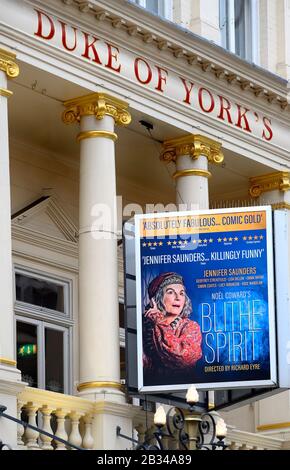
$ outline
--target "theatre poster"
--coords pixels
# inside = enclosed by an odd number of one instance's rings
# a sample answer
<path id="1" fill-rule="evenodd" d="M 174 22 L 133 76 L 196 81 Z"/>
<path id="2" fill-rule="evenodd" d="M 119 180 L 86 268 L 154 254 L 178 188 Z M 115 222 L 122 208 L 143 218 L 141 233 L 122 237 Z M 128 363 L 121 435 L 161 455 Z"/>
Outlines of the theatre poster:
<path id="1" fill-rule="evenodd" d="M 276 370 L 272 220 L 271 206 L 258 207 L 136 215 L 135 220 L 137 325 L 138 360 L 138 390 L 148 392 L 186 390 L 191 383 L 201 390 L 276 386 Z"/>

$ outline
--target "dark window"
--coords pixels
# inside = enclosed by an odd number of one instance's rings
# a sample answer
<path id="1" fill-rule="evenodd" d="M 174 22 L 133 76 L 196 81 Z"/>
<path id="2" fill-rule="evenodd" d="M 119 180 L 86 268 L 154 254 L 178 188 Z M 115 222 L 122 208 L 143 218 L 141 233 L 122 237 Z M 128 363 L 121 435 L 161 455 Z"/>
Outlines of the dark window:
<path id="1" fill-rule="evenodd" d="M 64 312 L 64 286 L 38 278 L 24 274 L 16 273 L 16 300 L 61 312 Z"/>
<path id="2" fill-rule="evenodd" d="M 220 0 L 220 28 L 221 32 L 222 46 L 242 58 L 250 61 L 257 62 L 258 60 L 257 54 L 258 48 L 257 44 L 258 40 L 258 19 L 257 0 Z"/>
<path id="3" fill-rule="evenodd" d="M 126 378 L 126 372 L 125 355 L 125 350 L 124 348 L 120 348 L 120 378 L 123 380 L 127 379 Z"/>
<path id="4" fill-rule="evenodd" d="M 171 16 L 172 3 L 171 0 L 131 0 L 133 1 L 137 4 L 145 8 L 152 13 L 153 13 L 160 16 L 170 18 Z"/>
<path id="5" fill-rule="evenodd" d="M 45 327 L 45 389 L 60 393 L 64 393 L 64 355 L 63 332 L 61 331 Z"/>
<path id="6" fill-rule="evenodd" d="M 146 8 L 150 11 L 156 14 L 160 14 L 158 6 L 158 0 L 147 0 L 146 3 Z"/>
<path id="7" fill-rule="evenodd" d="M 246 16 L 245 5 L 244 0 L 235 0 L 235 8 L 234 13 L 235 17 L 234 21 L 235 27 L 235 51 L 237 55 L 243 58 L 247 58 L 246 55 Z"/>
<path id="8" fill-rule="evenodd" d="M 29 386 L 34 387 L 38 387 L 38 353 L 37 330 L 37 326 L 35 325 L 23 322 L 17 321 L 17 367 L 21 370 L 22 374 L 22 381 L 27 382 Z"/>
<path id="9" fill-rule="evenodd" d="M 124 315 L 124 304 L 120 303 L 119 304 L 119 327 L 121 328 L 125 328 Z"/>

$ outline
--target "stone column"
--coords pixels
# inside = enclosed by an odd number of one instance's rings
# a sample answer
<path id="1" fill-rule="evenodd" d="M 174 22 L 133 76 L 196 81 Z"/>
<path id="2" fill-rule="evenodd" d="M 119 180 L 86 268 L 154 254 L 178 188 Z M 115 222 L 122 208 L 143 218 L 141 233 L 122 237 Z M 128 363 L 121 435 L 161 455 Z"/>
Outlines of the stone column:
<path id="1" fill-rule="evenodd" d="M 115 125 L 128 125 L 131 120 L 126 103 L 106 94 L 95 93 L 65 102 L 66 109 L 63 114 L 64 123 L 80 122 L 80 131 L 77 137 L 80 145 L 79 252 L 79 316 L 80 338 L 80 383 L 78 387 L 80 395 L 100 400 L 104 398 L 114 401 L 123 399 L 120 381 L 119 335 L 117 241 L 116 210 L 115 145 L 118 136 L 114 131 Z"/>
<path id="2" fill-rule="evenodd" d="M 14 328 L 13 295 L 12 254 L 11 239 L 11 212 L 10 189 L 9 156 L 8 129 L 8 109 L 7 100 L 13 93 L 8 90 L 8 80 L 18 76 L 19 72 L 18 65 L 15 63 L 16 55 L 0 48 L 0 146 L 1 150 L 0 165 L 0 224 L 1 228 L 0 233 L 1 258 L 0 269 L 1 286 L 0 307 L 1 317 L 0 340 L 0 404 L 7 407 L 7 413 L 17 417 L 17 393 L 21 391 L 23 387 L 21 383 L 21 372 L 16 368 L 15 353 Z M 17 425 L 3 418 L 0 418 L 0 440 L 16 448 L 17 440 Z"/>
<path id="3" fill-rule="evenodd" d="M 184 137 L 165 141 L 163 145 L 163 151 L 161 155 L 161 160 L 167 162 L 174 162 L 176 166 L 176 172 L 172 175 L 176 182 L 176 194 L 177 204 L 182 204 L 185 210 L 203 210 L 208 209 L 209 205 L 208 184 L 208 179 L 211 175 L 208 168 L 208 163 L 219 164 L 223 162 L 223 155 L 221 149 L 221 144 L 206 137 L 199 135 L 188 135 Z"/>
<path id="4" fill-rule="evenodd" d="M 208 180 L 211 175 L 208 168 L 208 163 L 219 164 L 223 162 L 224 157 L 221 150 L 221 144 L 209 138 L 199 135 L 188 135 L 183 137 L 166 141 L 163 143 L 163 151 L 160 159 L 168 163 L 173 161 L 176 166 L 176 170 L 172 177 L 176 180 L 176 201 L 179 206 L 179 210 L 207 210 L 209 207 L 209 201 Z M 186 427 L 190 440 L 189 446 L 190 450 L 195 450 L 198 429 L 198 425 L 201 415 L 189 412 L 185 414 L 185 421 Z"/>
<path id="5" fill-rule="evenodd" d="M 285 213 L 290 228 L 290 172 L 280 171 L 273 172 L 250 178 L 249 183 L 249 193 L 252 198 L 257 200 L 257 203 L 261 205 L 271 205 L 273 210 L 280 210 Z M 270 435 L 281 438 L 282 434 L 284 439 L 289 439 L 290 435 L 290 411 L 289 407 L 290 391 L 286 391 L 273 396 L 257 401 L 253 411 L 257 425 L 257 430 L 262 433 L 266 431 Z M 289 248 L 285 250 L 284 245 L 286 237 L 286 246 L 290 247 L 290 238 L 289 229 L 276 235 L 276 243 L 283 247 L 281 255 L 277 246 L 275 251 L 280 261 L 280 266 L 275 266 L 276 274 L 275 278 L 276 282 L 276 307 L 289 313 L 289 294 L 288 296 L 290 276 L 289 274 L 290 256 L 290 252 Z M 278 337 L 277 348 L 279 357 L 288 357 L 290 349 L 290 344 L 288 332 L 289 330 L 289 320 L 288 326 L 283 324 L 283 331 L 279 331 L 279 323 L 277 333 Z M 283 268 L 281 269 L 281 263 L 283 264 Z M 281 435 L 278 434 L 280 429 Z"/>

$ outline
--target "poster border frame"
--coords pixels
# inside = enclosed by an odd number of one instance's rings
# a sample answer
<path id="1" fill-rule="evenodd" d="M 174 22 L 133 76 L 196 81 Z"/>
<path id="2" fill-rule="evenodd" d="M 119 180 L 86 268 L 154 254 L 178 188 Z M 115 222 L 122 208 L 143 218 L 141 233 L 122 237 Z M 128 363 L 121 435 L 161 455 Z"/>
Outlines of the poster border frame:
<path id="1" fill-rule="evenodd" d="M 274 286 L 274 263 L 273 242 L 272 209 L 268 204 L 263 206 L 256 206 L 187 211 L 154 213 L 148 214 L 136 214 L 134 218 L 135 222 L 135 251 L 136 273 L 136 304 L 137 346 L 137 375 L 138 391 L 143 393 L 156 392 L 169 392 L 180 391 L 188 389 L 192 383 L 167 385 L 144 386 L 143 381 L 143 340 L 142 317 L 143 313 L 142 309 L 141 288 L 141 264 L 140 241 L 140 220 L 147 218 L 166 218 L 178 216 L 193 216 L 214 214 L 242 212 L 266 212 L 267 254 L 267 281 L 269 324 L 269 343 L 270 365 L 270 379 L 264 380 L 252 380 L 229 382 L 231 381 L 217 382 L 195 383 L 196 388 L 203 390 L 228 389 L 270 387 L 274 387 L 278 385 L 277 380 L 277 362 L 276 339 L 275 305 Z"/>

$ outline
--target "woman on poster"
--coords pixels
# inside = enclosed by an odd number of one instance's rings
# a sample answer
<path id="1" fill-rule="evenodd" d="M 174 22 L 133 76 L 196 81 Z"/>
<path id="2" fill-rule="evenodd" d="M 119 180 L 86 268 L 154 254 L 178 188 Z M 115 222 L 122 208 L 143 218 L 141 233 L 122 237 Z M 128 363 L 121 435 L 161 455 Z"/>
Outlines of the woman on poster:
<path id="1" fill-rule="evenodd" d="M 170 381 L 176 379 L 178 383 L 188 383 L 187 373 L 192 372 L 192 368 L 201 357 L 202 355 L 201 345 L 202 337 L 198 323 L 188 318 L 192 311 L 191 301 L 187 295 L 183 279 L 179 274 L 172 272 L 163 273 L 153 279 L 148 288 L 148 292 L 150 303 L 145 311 L 143 319 L 143 350 L 144 384 L 160 383 L 170 377 Z"/>

